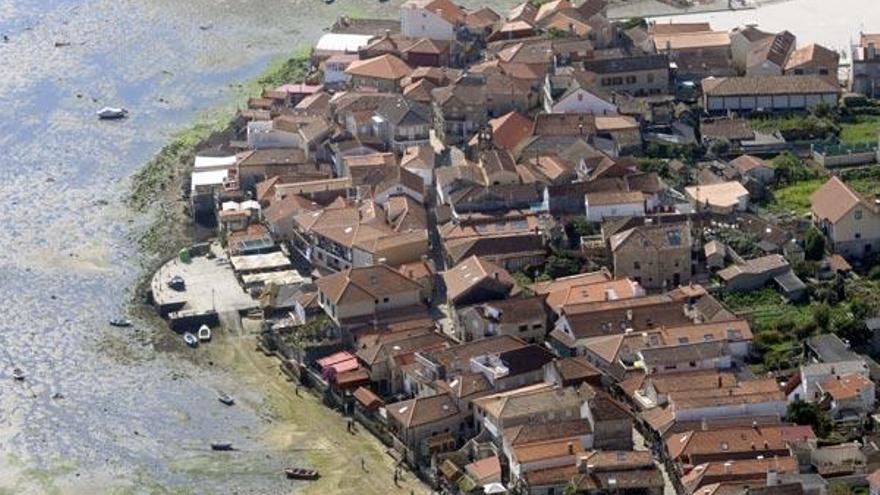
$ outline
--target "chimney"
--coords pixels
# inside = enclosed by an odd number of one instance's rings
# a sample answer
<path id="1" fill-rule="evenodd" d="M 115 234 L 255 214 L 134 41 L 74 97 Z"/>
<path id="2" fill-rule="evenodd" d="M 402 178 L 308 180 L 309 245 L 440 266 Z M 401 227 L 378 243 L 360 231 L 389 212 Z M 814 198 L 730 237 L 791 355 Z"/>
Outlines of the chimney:
<path id="1" fill-rule="evenodd" d="M 778 472 L 774 469 L 769 469 L 767 472 L 767 486 L 775 486 L 781 484 L 778 476 Z"/>
<path id="2" fill-rule="evenodd" d="M 497 280 L 499 279 L 499 274 L 497 271 L 493 273 L 494 279 Z"/>
<path id="3" fill-rule="evenodd" d="M 706 418 L 704 416 L 701 420 L 701 430 L 704 431 L 708 431 L 708 422 Z"/>
<path id="4" fill-rule="evenodd" d="M 723 384 L 723 379 L 722 375 L 719 374 L 718 377 L 718 388 L 722 388 Z"/>
<path id="5" fill-rule="evenodd" d="M 732 461 L 728 461 L 723 464 L 724 473 L 726 474 L 730 474 L 732 470 Z"/>
<path id="6" fill-rule="evenodd" d="M 575 454 L 574 453 L 574 449 L 573 444 L 572 442 L 568 442 L 567 445 L 568 454 L 571 455 Z"/>

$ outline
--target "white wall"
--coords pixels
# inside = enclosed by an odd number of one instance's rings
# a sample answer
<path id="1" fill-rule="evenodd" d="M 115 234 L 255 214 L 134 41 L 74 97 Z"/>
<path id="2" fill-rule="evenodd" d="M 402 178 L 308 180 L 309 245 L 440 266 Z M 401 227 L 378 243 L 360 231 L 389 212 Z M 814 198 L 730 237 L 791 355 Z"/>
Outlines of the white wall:
<path id="1" fill-rule="evenodd" d="M 579 89 L 561 99 L 552 105 L 552 113 L 590 113 L 598 115 L 616 114 L 618 110 L 616 106 L 583 89 Z"/>
<path id="2" fill-rule="evenodd" d="M 599 205 L 591 206 L 587 200 L 585 200 L 586 216 L 588 221 L 594 222 L 598 222 L 607 217 L 643 217 L 645 214 L 644 202 L 609 205 Z"/>
<path id="3" fill-rule="evenodd" d="M 401 31 L 404 36 L 416 38 L 426 38 L 438 40 L 455 40 L 455 30 L 453 25 L 435 13 L 413 6 L 405 6 L 401 8 Z"/>

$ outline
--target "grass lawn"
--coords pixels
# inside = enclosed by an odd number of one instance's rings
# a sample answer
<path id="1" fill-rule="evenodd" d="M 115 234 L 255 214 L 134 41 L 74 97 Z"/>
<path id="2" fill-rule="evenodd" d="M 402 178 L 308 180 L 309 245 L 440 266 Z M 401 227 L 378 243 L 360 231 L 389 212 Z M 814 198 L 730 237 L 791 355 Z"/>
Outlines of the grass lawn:
<path id="1" fill-rule="evenodd" d="M 808 212 L 810 207 L 810 195 L 820 187 L 826 181 L 822 179 L 809 179 L 811 180 L 801 181 L 784 186 L 773 191 L 773 199 L 767 205 L 768 209 L 774 212 L 788 212 L 793 211 L 799 214 Z"/>
<path id="2" fill-rule="evenodd" d="M 857 192 L 869 198 L 873 198 L 880 193 L 880 168 L 874 166 L 850 170 L 841 174 L 842 179 Z"/>
<path id="3" fill-rule="evenodd" d="M 767 288 L 756 291 L 742 292 L 729 294 L 724 297 L 724 303 L 738 315 L 751 317 L 756 331 L 772 328 L 782 319 L 789 319 L 797 325 L 810 321 L 812 317 L 812 307 L 807 304 L 791 304 L 786 302 L 778 292 L 771 288 Z"/>
<path id="4" fill-rule="evenodd" d="M 851 122 L 845 121 L 840 122 L 840 142 L 847 144 L 857 144 L 869 142 L 876 143 L 880 134 L 880 116 L 868 115 L 857 115 L 852 117 Z"/>

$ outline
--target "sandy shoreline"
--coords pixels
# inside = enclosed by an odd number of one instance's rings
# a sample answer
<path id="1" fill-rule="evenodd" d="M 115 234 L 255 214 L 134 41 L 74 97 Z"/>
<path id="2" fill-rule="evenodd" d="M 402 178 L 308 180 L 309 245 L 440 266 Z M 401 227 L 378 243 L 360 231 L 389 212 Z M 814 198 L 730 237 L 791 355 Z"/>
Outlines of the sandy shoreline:
<path id="1" fill-rule="evenodd" d="M 372 495 L 390 494 L 429 493 L 429 489 L 410 473 L 406 473 L 398 489 L 393 483 L 394 459 L 385 452 L 386 447 L 362 427 L 353 435 L 346 432 L 346 420 L 340 413 L 324 406 L 319 398 L 303 389 L 297 396 L 294 385 L 280 372 L 278 360 L 264 355 L 256 350 L 255 332 L 259 324 L 256 320 L 244 319 L 245 332 L 242 336 L 230 335 L 224 330 L 217 331 L 215 340 L 201 347 L 195 364 L 222 368 L 241 378 L 241 385 L 263 399 L 255 402 L 247 396 L 234 407 L 252 408 L 267 420 L 267 426 L 255 435 L 275 455 L 303 459 L 302 463 L 321 472 L 321 479 L 312 483 L 296 482 L 297 492 Z M 360 458 L 364 459 L 368 472 L 361 471 Z"/>

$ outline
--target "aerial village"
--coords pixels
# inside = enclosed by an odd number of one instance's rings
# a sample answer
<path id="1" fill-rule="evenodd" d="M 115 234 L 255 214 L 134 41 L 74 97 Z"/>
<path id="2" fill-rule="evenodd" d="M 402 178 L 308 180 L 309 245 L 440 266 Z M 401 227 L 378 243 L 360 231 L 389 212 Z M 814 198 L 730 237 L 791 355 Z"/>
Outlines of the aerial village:
<path id="1" fill-rule="evenodd" d="M 605 0 L 525 2 L 504 12 L 465 9 L 448 0 L 408 0 L 396 20 L 340 18 L 314 46 L 307 78 L 264 91 L 237 114 L 232 141 L 196 156 L 188 193 L 193 222 L 214 228 L 214 241 L 191 246 L 156 272 L 152 284 L 153 302 L 172 327 L 198 346 L 195 328 L 232 327 L 243 313 L 261 317 L 260 345 L 292 380 L 386 444 L 389 454 L 440 494 L 880 494 L 880 416 L 874 415 L 880 351 L 880 177 L 877 131 L 880 127 L 880 34 L 859 33 L 856 18 L 846 71 L 839 52 L 810 42 L 809 33 L 765 32 L 758 25 L 716 32 L 710 24 L 607 20 Z"/>

